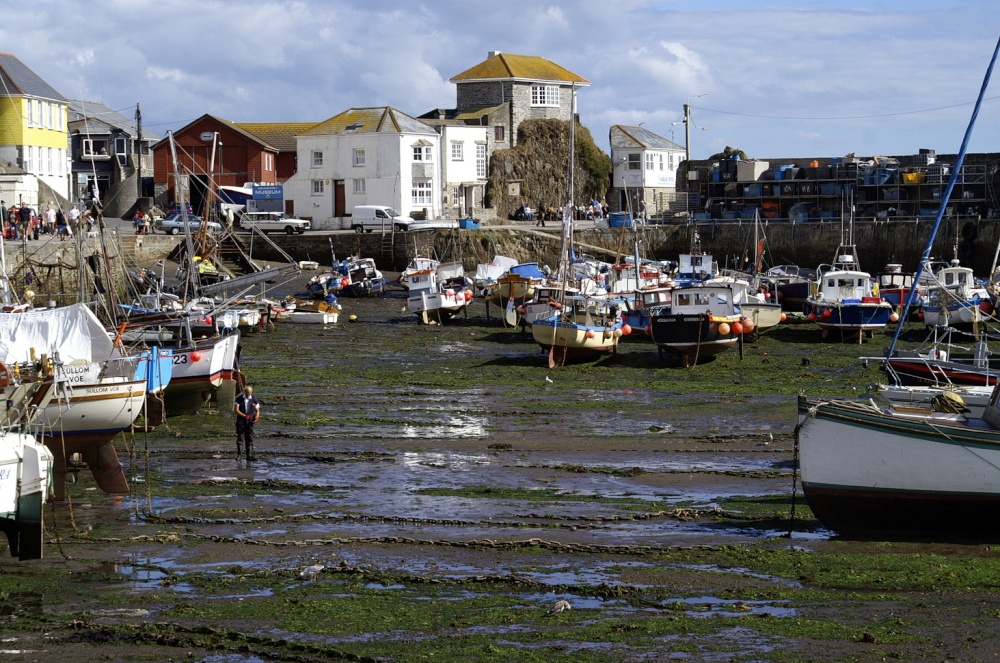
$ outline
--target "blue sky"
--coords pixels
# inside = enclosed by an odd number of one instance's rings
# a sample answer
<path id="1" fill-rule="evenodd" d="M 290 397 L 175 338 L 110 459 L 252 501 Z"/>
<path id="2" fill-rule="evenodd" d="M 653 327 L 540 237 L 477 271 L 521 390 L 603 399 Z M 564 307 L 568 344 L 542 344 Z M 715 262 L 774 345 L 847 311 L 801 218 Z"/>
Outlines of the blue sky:
<path id="1" fill-rule="evenodd" d="M 352 106 L 391 105 L 411 114 L 454 105 L 455 88 L 447 79 L 484 59 L 489 50 L 545 56 L 593 82 L 579 94 L 581 118 L 605 150 L 611 124 L 639 124 L 683 144 L 682 105 L 690 98 L 693 109 L 692 157 L 702 159 L 730 144 L 754 157 L 779 157 L 904 154 L 928 147 L 943 153 L 956 152 L 1000 30 L 1000 3 L 990 0 L 857 2 L 682 0 L 509 0 L 499 3 L 476 0 L 239 0 L 94 0 L 6 0 L 0 23 L 0 49 L 17 55 L 65 96 L 99 100 L 114 108 L 129 109 L 140 101 L 146 124 L 161 134 L 207 112 L 238 121 L 320 121 Z M 977 152 L 1000 151 L 1000 98 L 986 101 L 970 148 Z M 1000 83 L 993 82 L 987 97 L 1000 97 Z"/>

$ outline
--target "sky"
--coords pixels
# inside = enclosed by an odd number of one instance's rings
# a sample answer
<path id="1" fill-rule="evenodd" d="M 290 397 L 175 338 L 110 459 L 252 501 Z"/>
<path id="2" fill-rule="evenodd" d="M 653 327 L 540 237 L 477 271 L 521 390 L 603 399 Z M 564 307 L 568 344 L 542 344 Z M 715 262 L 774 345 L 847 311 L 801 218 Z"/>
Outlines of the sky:
<path id="1" fill-rule="evenodd" d="M 145 126 L 161 135 L 207 113 L 242 122 L 321 121 L 351 107 L 390 105 L 415 116 L 436 108 L 455 107 L 455 87 L 448 79 L 485 59 L 489 50 L 545 57 L 592 81 L 578 96 L 581 119 L 604 150 L 613 124 L 641 125 L 684 145 L 683 104 L 691 103 L 691 158 L 704 159 L 728 145 L 744 150 L 751 158 L 914 154 L 921 148 L 957 153 L 1000 32 L 1000 3 L 995 0 L 927 0 L 847 2 L 720 0 L 288 0 L 4 0 L 0 15 L 0 50 L 14 54 L 66 97 L 100 101 L 129 115 L 140 102 Z M 1000 79 L 989 86 L 969 150 L 1000 153 Z"/>

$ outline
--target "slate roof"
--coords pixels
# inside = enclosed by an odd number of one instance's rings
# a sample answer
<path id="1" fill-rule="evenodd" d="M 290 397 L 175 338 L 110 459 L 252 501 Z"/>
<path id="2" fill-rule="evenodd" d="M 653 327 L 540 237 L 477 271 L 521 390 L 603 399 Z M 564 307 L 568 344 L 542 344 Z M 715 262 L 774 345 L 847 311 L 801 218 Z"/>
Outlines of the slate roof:
<path id="1" fill-rule="evenodd" d="M 317 122 L 281 123 L 254 123 L 240 122 L 234 124 L 243 130 L 255 135 L 270 145 L 283 152 L 294 152 L 297 148 L 295 137 L 316 126 Z"/>
<path id="2" fill-rule="evenodd" d="M 514 80 L 547 81 L 566 83 L 576 83 L 583 86 L 591 84 L 588 80 L 543 57 L 498 53 L 484 61 L 451 78 L 450 81 L 455 83 L 488 80 Z"/>
<path id="3" fill-rule="evenodd" d="M 369 108 L 351 108 L 312 127 L 298 135 L 322 135 L 372 133 L 403 133 L 436 134 L 435 130 L 426 124 L 392 107 L 371 107 Z"/>
<path id="4" fill-rule="evenodd" d="M 79 131 L 83 133 L 109 133 L 113 128 L 122 131 L 134 139 L 137 134 L 137 128 L 133 117 L 126 116 L 99 102 L 72 99 L 68 99 L 68 108 L 67 119 L 68 123 L 80 122 L 86 118 L 86 131 L 81 124 Z M 159 136 L 143 127 L 143 140 L 153 142 L 160 140 Z"/>
<path id="5" fill-rule="evenodd" d="M 65 98 L 15 56 L 8 53 L 0 53 L 0 96 L 6 97 L 21 96 L 29 96 L 58 101 L 65 101 Z"/>
<path id="6" fill-rule="evenodd" d="M 684 150 L 683 146 L 639 126 L 613 125 L 609 133 L 611 148 L 631 148 Z"/>

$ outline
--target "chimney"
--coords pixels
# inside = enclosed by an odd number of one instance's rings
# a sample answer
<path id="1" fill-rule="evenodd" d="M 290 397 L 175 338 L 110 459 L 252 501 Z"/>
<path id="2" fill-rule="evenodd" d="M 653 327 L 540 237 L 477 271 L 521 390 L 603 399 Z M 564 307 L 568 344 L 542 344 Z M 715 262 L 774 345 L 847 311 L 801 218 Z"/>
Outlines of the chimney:
<path id="1" fill-rule="evenodd" d="M 492 58 L 496 56 L 501 55 L 502 52 L 498 50 L 494 51 L 488 51 L 488 58 Z"/>

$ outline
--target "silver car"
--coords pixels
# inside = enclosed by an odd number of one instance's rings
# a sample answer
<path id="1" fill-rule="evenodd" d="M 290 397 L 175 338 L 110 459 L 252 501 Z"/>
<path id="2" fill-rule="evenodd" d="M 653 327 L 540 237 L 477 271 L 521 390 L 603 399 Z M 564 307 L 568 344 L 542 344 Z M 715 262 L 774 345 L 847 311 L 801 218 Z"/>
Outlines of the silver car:
<path id="1" fill-rule="evenodd" d="M 156 220 L 153 225 L 154 231 L 158 231 L 167 234 L 176 235 L 184 231 L 184 224 L 182 215 L 178 213 L 172 213 L 165 217 Z M 189 213 L 187 216 L 188 225 L 192 232 L 197 232 L 204 222 L 200 217 Z M 221 232 L 222 226 L 215 222 L 207 222 L 209 232 Z"/>

